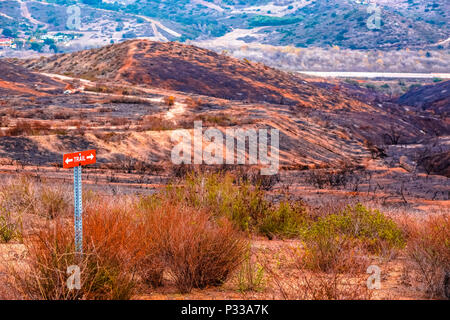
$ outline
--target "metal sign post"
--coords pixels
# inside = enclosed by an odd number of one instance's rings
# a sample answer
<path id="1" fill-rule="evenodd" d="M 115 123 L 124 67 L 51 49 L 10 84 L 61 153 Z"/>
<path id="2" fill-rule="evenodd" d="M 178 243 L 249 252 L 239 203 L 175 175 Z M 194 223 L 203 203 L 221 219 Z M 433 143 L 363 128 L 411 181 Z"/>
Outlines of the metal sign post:
<path id="1" fill-rule="evenodd" d="M 83 238 L 82 223 L 82 184 L 81 175 L 82 171 L 81 166 L 76 166 L 78 167 L 74 167 L 74 216 L 75 238 L 75 247 L 77 253 L 82 253 L 83 249 L 82 242 Z"/>
<path id="2" fill-rule="evenodd" d="M 83 251 L 83 239 L 82 216 L 82 166 L 96 163 L 96 150 L 90 150 L 68 154 L 63 154 L 63 168 L 73 168 L 74 172 L 74 217 L 75 239 L 75 245 L 76 253 L 81 254 Z"/>

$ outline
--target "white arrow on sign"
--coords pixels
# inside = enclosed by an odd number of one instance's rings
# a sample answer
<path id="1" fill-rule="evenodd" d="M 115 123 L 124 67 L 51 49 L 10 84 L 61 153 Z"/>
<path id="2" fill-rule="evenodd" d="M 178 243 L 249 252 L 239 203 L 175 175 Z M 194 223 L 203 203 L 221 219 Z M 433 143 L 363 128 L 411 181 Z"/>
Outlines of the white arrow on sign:
<path id="1" fill-rule="evenodd" d="M 92 152 L 90 155 L 85 158 L 92 160 L 94 157 L 92 154 Z"/>
<path id="2" fill-rule="evenodd" d="M 74 161 L 72 160 L 74 159 L 71 159 L 67 158 L 65 162 L 67 163 L 65 164 L 68 164 Z"/>

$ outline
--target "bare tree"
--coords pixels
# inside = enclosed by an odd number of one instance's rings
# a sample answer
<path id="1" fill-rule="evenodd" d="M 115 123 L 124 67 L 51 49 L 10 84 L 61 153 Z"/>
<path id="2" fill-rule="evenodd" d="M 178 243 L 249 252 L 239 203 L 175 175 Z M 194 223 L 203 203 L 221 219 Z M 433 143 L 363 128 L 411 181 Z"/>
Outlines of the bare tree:
<path id="1" fill-rule="evenodd" d="M 403 135 L 398 128 L 396 128 L 392 125 L 391 124 L 389 132 L 385 133 L 383 136 L 385 143 L 389 145 L 398 145 L 400 140 Z"/>

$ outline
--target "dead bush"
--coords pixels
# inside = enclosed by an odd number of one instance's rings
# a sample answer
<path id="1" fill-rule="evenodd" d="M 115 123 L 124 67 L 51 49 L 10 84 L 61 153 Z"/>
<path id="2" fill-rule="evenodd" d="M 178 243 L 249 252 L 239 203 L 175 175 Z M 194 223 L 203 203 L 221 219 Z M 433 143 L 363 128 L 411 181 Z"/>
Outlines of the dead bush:
<path id="1" fill-rule="evenodd" d="M 130 120 L 126 118 L 122 117 L 114 117 L 109 120 L 110 124 L 114 126 L 122 126 L 126 125 L 130 123 Z"/>
<path id="2" fill-rule="evenodd" d="M 154 131 L 171 130 L 176 128 L 176 127 L 173 122 L 164 119 L 160 116 L 148 115 L 143 118 L 143 119 L 141 123 L 141 127 L 137 129 L 139 130 L 137 131 L 147 131 L 149 130 Z"/>
<path id="3" fill-rule="evenodd" d="M 450 271 L 450 217 L 447 215 L 431 216 L 423 222 L 417 223 L 408 223 L 407 228 L 409 233 L 407 249 L 408 254 L 412 261 L 414 269 L 418 272 L 419 277 L 418 280 L 423 286 L 425 291 L 431 298 L 438 297 L 444 297 L 449 291 L 449 284 L 446 276 Z"/>
<path id="4" fill-rule="evenodd" d="M 224 113 L 219 113 L 215 114 L 203 114 L 196 116 L 194 120 L 197 121 L 202 121 L 204 126 L 233 126 L 238 125 L 243 122 L 241 122 L 237 119 Z"/>
<path id="5" fill-rule="evenodd" d="M 47 186 L 47 187 L 42 189 L 40 196 L 39 202 L 41 206 L 39 213 L 50 219 L 53 219 L 57 217 L 68 213 L 68 210 L 70 206 L 68 198 L 65 193 L 61 188 L 52 187 Z"/>
<path id="6" fill-rule="evenodd" d="M 86 86 L 84 90 L 87 91 L 101 93 L 113 93 L 115 90 L 115 88 L 109 87 L 105 85 L 96 84 L 95 86 Z"/>
<path id="7" fill-rule="evenodd" d="M 247 241 L 242 238 L 229 221 L 225 219 L 211 220 L 211 215 L 194 209 L 167 204 L 148 210 L 147 217 L 148 236 L 152 232 L 152 241 L 157 245 L 149 245 L 150 255 L 154 246 L 159 248 L 162 260 L 169 274 L 173 279 L 179 291 L 183 293 L 189 292 L 194 288 L 202 288 L 221 285 L 240 264 L 244 257 L 247 247 Z M 151 264 L 156 264 L 154 259 Z"/>
<path id="8" fill-rule="evenodd" d="M 0 116 L 0 127 L 7 127 L 9 125 L 9 121 L 7 116 Z"/>
<path id="9" fill-rule="evenodd" d="M 206 103 L 202 101 L 203 100 L 199 98 L 195 98 L 189 97 L 185 99 L 184 102 L 189 109 L 197 110 L 203 108 L 201 107 L 208 104 L 204 104 Z"/>
<path id="10" fill-rule="evenodd" d="M 110 99 L 107 103 L 116 104 L 142 104 L 147 105 L 152 104 L 147 100 L 142 98 L 129 96 L 121 96 L 119 97 L 115 97 Z"/>
<path id="11" fill-rule="evenodd" d="M 25 267 L 8 268 L 13 277 L 15 286 L 27 299 L 130 299 L 136 286 L 135 275 L 136 262 L 140 257 L 140 249 L 138 239 L 139 235 L 133 230 L 133 219 L 129 212 L 107 204 L 102 203 L 86 211 L 83 223 L 84 231 L 83 254 L 76 254 L 74 246 L 73 222 L 68 224 L 59 219 L 47 229 L 38 231 L 34 236 L 28 238 L 24 241 L 28 254 Z M 69 289 L 67 285 L 68 276 L 67 271 L 69 266 L 79 266 L 81 273 L 81 290 Z"/>
<path id="12" fill-rule="evenodd" d="M 14 126 L 7 129 L 3 135 L 10 136 L 33 135 L 48 134 L 51 129 L 51 124 L 41 121 L 18 121 Z"/>
<path id="13" fill-rule="evenodd" d="M 60 111 L 53 114 L 53 119 L 62 120 L 67 120 L 71 118 L 72 117 L 72 113 L 67 111 Z"/>
<path id="14" fill-rule="evenodd" d="M 31 179 L 27 176 L 21 176 L 20 178 L 12 179 L 4 183 L 0 188 L 0 204 L 3 209 L 9 212 L 16 213 L 20 215 L 24 213 L 34 213 L 38 207 L 37 194 L 35 186 Z"/>
<path id="15" fill-rule="evenodd" d="M 311 271 L 303 258 L 303 252 L 301 248 L 295 247 L 287 248 L 282 259 L 287 261 L 280 261 L 280 250 L 274 249 L 272 253 L 268 253 L 265 257 L 276 257 L 276 262 L 271 258 L 261 259 L 261 262 L 268 276 L 271 280 L 281 298 L 289 300 L 366 300 L 370 299 L 372 295 L 367 286 L 367 274 L 361 272 L 355 268 L 349 268 L 344 272 L 339 268 L 335 268 L 326 273 L 318 271 Z M 341 265 L 350 265 L 354 260 L 341 259 Z M 287 276 L 281 266 L 289 266 L 289 276 Z"/>
<path id="16" fill-rule="evenodd" d="M 383 134 L 383 137 L 382 137 L 385 144 L 390 145 L 396 145 L 400 144 L 400 141 L 403 136 L 403 134 L 401 131 L 401 129 L 392 125 L 391 125 L 389 130 L 387 130 L 387 132 Z"/>
<path id="17" fill-rule="evenodd" d="M 118 143 L 124 140 L 128 137 L 128 134 L 125 134 L 113 132 L 108 132 L 94 131 L 94 136 L 99 139 L 109 143 Z"/>
<path id="18" fill-rule="evenodd" d="M 336 168 L 332 169 L 320 169 L 310 170 L 307 175 L 306 179 L 307 183 L 313 185 L 319 189 L 323 189 L 328 186 L 332 188 L 347 188 L 347 187 L 353 191 L 358 191 L 360 185 L 367 177 L 367 173 L 364 166 L 360 166 L 354 165 L 345 161 L 340 162 Z"/>

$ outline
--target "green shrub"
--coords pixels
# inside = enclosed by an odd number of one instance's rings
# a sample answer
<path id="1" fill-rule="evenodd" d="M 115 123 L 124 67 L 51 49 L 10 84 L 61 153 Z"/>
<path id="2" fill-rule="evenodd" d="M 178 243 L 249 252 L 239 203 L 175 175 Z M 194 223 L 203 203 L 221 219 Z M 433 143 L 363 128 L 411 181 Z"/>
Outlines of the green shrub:
<path id="1" fill-rule="evenodd" d="M 393 220 L 376 210 L 372 210 L 368 209 L 361 204 L 358 204 L 353 207 L 349 206 L 344 210 L 338 213 L 329 215 L 318 219 L 306 232 L 306 238 L 315 237 L 322 234 L 326 234 L 330 237 L 338 236 L 341 237 L 346 237 L 357 240 L 366 246 L 371 252 L 380 253 L 384 249 L 399 249 L 405 247 L 405 239 L 402 231 Z"/>
<path id="2" fill-rule="evenodd" d="M 204 209 L 210 212 L 213 217 L 226 217 L 236 225 L 240 229 L 244 231 L 254 231 L 261 218 L 263 218 L 270 208 L 270 203 L 264 198 L 264 192 L 257 187 L 251 186 L 248 182 L 243 183 L 239 186 L 234 184 L 235 179 L 230 173 L 222 174 L 196 174 L 192 173 L 187 175 L 185 182 L 185 186 L 181 188 L 172 186 L 169 186 L 166 191 L 166 195 L 175 200 L 184 202 L 189 206 L 199 209 Z"/>
<path id="3" fill-rule="evenodd" d="M 1 208 L 0 215 L 0 243 L 7 243 L 14 240 L 22 240 L 22 234 L 20 230 L 20 220 L 14 220 L 9 212 L 8 212 L 3 208 Z"/>
<path id="4" fill-rule="evenodd" d="M 259 232 L 271 238 L 275 235 L 282 236 L 288 238 L 292 238 L 300 235 L 302 229 L 307 222 L 305 206 L 301 203 L 292 203 L 284 201 L 277 206 L 268 211 L 259 226 Z"/>
<path id="5" fill-rule="evenodd" d="M 304 260 L 305 267 L 314 270 L 318 270 L 326 272 L 335 271 L 347 271 L 352 267 L 351 263 L 347 263 L 353 256 L 351 252 L 355 244 L 349 236 L 340 232 L 336 219 L 337 215 L 330 215 L 325 218 L 321 218 L 316 222 L 311 223 L 303 232 L 302 237 L 304 241 L 303 245 L 304 253 L 301 258 Z"/>
<path id="6" fill-rule="evenodd" d="M 278 26 L 292 24 L 297 23 L 303 20 L 303 16 L 291 17 L 276 17 L 270 16 L 258 15 L 249 19 L 249 26 L 251 27 L 266 26 Z"/>
<path id="7" fill-rule="evenodd" d="M 346 236 L 326 232 L 330 230 L 320 230 L 319 228 L 318 232 L 308 236 L 304 242 L 301 257 L 306 268 L 316 271 L 331 272 L 343 272 L 362 271 L 363 262 L 364 260 L 358 253 L 360 250 L 359 244 L 354 241 L 350 238 Z"/>
<path id="8" fill-rule="evenodd" d="M 265 280 L 265 272 L 263 266 L 257 262 L 252 259 L 251 249 L 249 249 L 245 256 L 245 258 L 237 274 L 237 280 L 238 290 L 242 293 L 251 291 L 255 292 L 264 290 Z"/>
<path id="9" fill-rule="evenodd" d="M 260 184 L 253 185 L 248 181 L 235 176 L 229 173 L 201 174 L 190 173 L 186 177 L 184 187 L 177 187 L 170 185 L 163 196 L 178 202 L 184 203 L 188 206 L 201 210 L 207 210 L 214 218 L 226 217 L 237 227 L 243 231 L 258 232 L 271 238 L 276 235 L 282 237 L 293 237 L 299 234 L 299 231 L 305 220 L 306 209 L 301 201 L 297 203 L 285 201 L 275 205 L 266 199 L 266 192 Z"/>

